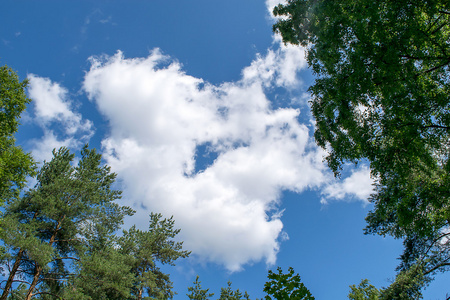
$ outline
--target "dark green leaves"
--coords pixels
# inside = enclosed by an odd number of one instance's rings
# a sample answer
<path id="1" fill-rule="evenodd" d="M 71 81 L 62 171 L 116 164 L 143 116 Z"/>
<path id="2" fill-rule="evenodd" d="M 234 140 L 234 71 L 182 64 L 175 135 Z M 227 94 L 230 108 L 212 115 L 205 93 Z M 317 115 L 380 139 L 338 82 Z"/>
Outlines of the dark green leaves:
<path id="1" fill-rule="evenodd" d="M 275 299 L 280 300 L 286 299 L 309 300 L 313 300 L 315 299 L 310 292 L 304 285 L 300 280 L 300 276 L 298 274 L 294 274 L 294 270 L 291 266 L 287 274 L 282 274 L 282 270 L 279 266 L 277 269 L 278 273 L 275 273 L 269 270 L 268 275 L 269 281 L 264 284 L 264 291 L 268 295 L 264 298 L 267 300 Z"/>
<path id="2" fill-rule="evenodd" d="M 315 84 L 310 87 L 312 113 L 316 121 L 315 139 L 319 146 L 327 150 L 326 161 L 337 177 L 344 163 L 357 163 L 364 159 L 370 163 L 371 172 L 376 180 L 376 188 L 371 198 L 375 208 L 368 215 L 367 233 L 387 234 L 428 244 L 430 251 L 411 255 L 406 252 L 401 256 L 428 261 L 442 260 L 431 265 L 427 263 L 423 272 L 429 274 L 436 268 L 442 271 L 447 270 L 448 252 L 449 245 L 444 246 L 435 238 L 447 232 L 450 224 L 450 97 L 450 3 L 442 0 L 422 1 L 390 1 L 350 0 L 336 1 L 314 0 L 289 0 L 287 4 L 276 6 L 274 15 L 283 17 L 274 26 L 275 31 L 281 33 L 285 42 L 307 47 L 307 60 L 316 76 Z"/>

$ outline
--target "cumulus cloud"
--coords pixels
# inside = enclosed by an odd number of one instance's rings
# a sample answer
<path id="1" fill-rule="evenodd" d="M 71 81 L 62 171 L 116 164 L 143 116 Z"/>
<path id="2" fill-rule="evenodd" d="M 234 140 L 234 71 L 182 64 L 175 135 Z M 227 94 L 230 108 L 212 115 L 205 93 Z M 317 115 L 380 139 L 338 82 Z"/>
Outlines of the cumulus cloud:
<path id="1" fill-rule="evenodd" d="M 155 50 L 146 58 L 126 58 L 119 52 L 114 57 L 92 58 L 92 66 L 85 78 L 84 89 L 109 121 L 111 130 L 109 136 L 103 140 L 104 157 L 122 179 L 127 193 L 138 209 L 138 218 L 145 218 L 151 210 L 175 216 L 186 247 L 203 259 L 221 264 L 233 271 L 239 270 L 244 264 L 264 260 L 268 263 L 275 263 L 283 227 L 277 207 L 282 189 L 298 192 L 321 185 L 325 179 L 321 153 L 314 145 L 310 137 L 308 128 L 298 122 L 299 110 L 291 108 L 272 109 L 270 100 L 265 97 L 265 88 L 272 85 L 283 86 L 294 81 L 292 74 L 285 75 L 283 64 L 289 59 L 286 55 L 269 51 L 266 56 L 257 58 L 253 64 L 243 70 L 241 81 L 214 86 L 184 73 L 180 65 Z M 201 171 L 196 170 L 198 147 L 206 144 L 218 157 Z"/>
<path id="2" fill-rule="evenodd" d="M 351 200 L 355 198 L 368 204 L 368 199 L 370 195 L 373 191 L 373 185 L 374 181 L 371 177 L 369 168 L 367 166 L 363 166 L 360 168 L 352 171 L 351 175 L 341 181 L 336 181 L 328 185 L 323 189 L 322 193 L 325 197 L 320 201 L 325 204 L 330 200 Z"/>
<path id="3" fill-rule="evenodd" d="M 324 189 L 323 196 L 326 200 L 348 197 L 364 198 L 366 193 L 361 187 L 360 174 L 356 172 L 340 183 L 334 182 L 322 159 L 324 152 L 315 145 L 307 126 L 299 122 L 300 110 L 288 107 L 275 109 L 266 95 L 267 90 L 278 88 L 294 89 L 300 84 L 297 72 L 306 66 L 303 48 L 282 45 L 280 37 L 274 37 L 274 48 L 263 55 L 259 55 L 249 66 L 243 69 L 241 80 L 215 86 L 185 73 L 179 63 L 164 55 L 157 48 L 145 58 L 125 58 L 120 51 L 115 56 L 91 57 L 91 67 L 84 77 L 83 89 L 109 123 L 109 131 L 102 141 L 103 157 L 118 175 L 124 189 L 126 205 L 132 205 L 137 212 L 132 222 L 145 229 L 148 223 L 148 214 L 152 211 L 174 216 L 186 249 L 192 250 L 199 260 L 221 264 L 231 271 L 238 271 L 246 264 L 263 261 L 274 265 L 282 240 L 289 238 L 283 230 L 282 213 L 279 208 L 281 192 L 287 190 L 299 193 L 307 189 Z M 35 142 L 35 154 L 43 157 L 51 152 L 52 147 L 79 145 L 80 140 L 88 140 L 93 132 L 93 124 L 77 114 L 66 89 L 48 79 L 30 75 L 30 96 L 34 99 L 35 109 L 33 119 L 44 130 L 44 136 Z M 212 158 L 205 162 L 200 152 L 202 148 L 210 152 Z M 55 125 L 59 125 L 63 130 L 55 131 Z M 275 5 L 276 1 L 270 0 L 267 5 Z"/>
<path id="4" fill-rule="evenodd" d="M 31 121 L 41 127 L 43 134 L 41 138 L 32 140 L 33 156 L 37 161 L 41 161 L 50 159 L 54 148 L 58 148 L 64 146 L 75 148 L 79 147 L 81 143 L 88 141 L 93 133 L 93 125 L 91 121 L 87 120 L 83 120 L 81 114 L 74 112 L 75 109 L 73 103 L 68 95 L 68 91 L 63 87 L 47 78 L 43 78 L 32 74 L 28 74 L 29 86 L 28 90 L 29 96 L 33 101 L 33 112 L 31 116 Z"/>
<path id="5" fill-rule="evenodd" d="M 298 76 L 298 71 L 307 67 L 307 63 L 305 57 L 305 49 L 303 48 L 290 45 L 282 45 L 280 37 L 275 37 L 274 42 L 277 46 L 277 50 L 268 50 L 268 53 L 264 56 L 259 55 L 252 63 L 250 66 L 243 69 L 243 81 L 250 82 L 258 80 L 268 86 L 274 84 L 273 80 L 276 80 L 275 84 L 280 87 L 291 88 L 296 88 L 300 83 Z"/>

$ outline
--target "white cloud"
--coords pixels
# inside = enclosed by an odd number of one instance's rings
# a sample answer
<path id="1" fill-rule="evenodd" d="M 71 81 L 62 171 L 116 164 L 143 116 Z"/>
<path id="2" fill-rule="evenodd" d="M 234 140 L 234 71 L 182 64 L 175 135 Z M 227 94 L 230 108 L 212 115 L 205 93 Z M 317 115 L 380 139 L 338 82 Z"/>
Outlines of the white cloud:
<path id="1" fill-rule="evenodd" d="M 284 4 L 288 1 L 284 0 L 266 0 L 266 6 L 268 10 L 269 14 L 272 18 L 274 18 L 272 13 L 274 8 L 278 5 L 280 4 Z"/>
<path id="2" fill-rule="evenodd" d="M 37 162 L 49 161 L 52 157 L 52 149 L 58 149 L 64 146 L 70 148 L 79 148 L 81 144 L 77 139 L 71 137 L 64 139 L 60 139 L 56 136 L 54 132 L 50 130 L 45 130 L 44 135 L 40 138 L 31 140 L 32 147 L 33 147 L 32 151 L 33 157 Z"/>
<path id="3" fill-rule="evenodd" d="M 360 168 L 352 171 L 351 175 L 343 180 L 337 181 L 325 187 L 322 192 L 326 198 L 322 199 L 322 203 L 327 203 L 327 200 L 351 200 L 355 198 L 364 202 L 368 204 L 368 199 L 370 195 L 373 191 L 373 185 L 374 181 L 371 177 L 369 167 L 363 166 Z"/>
<path id="4" fill-rule="evenodd" d="M 260 81 L 265 86 L 269 86 L 274 84 L 274 79 L 277 86 L 288 88 L 297 88 L 300 83 L 298 76 L 297 77 L 298 71 L 307 67 L 304 48 L 281 44 L 281 39 L 275 36 L 274 42 L 277 46 L 277 50 L 269 50 L 267 56 L 258 56 L 249 67 L 244 68 L 243 73 L 243 81 L 250 82 Z"/>
<path id="5" fill-rule="evenodd" d="M 281 45 L 281 38 L 274 37 L 275 49 L 257 57 L 249 66 L 242 70 L 242 80 L 215 86 L 184 73 L 179 64 L 156 49 L 145 58 L 124 58 L 120 51 L 113 57 L 91 58 L 92 65 L 83 82 L 83 89 L 109 122 L 110 131 L 102 141 L 103 157 L 119 176 L 124 188 L 126 205 L 132 205 L 137 211 L 132 221 L 142 228 L 148 226 L 148 214 L 152 211 L 174 216 L 186 249 L 191 250 L 200 260 L 222 264 L 231 271 L 238 271 L 246 264 L 263 260 L 270 264 L 275 264 L 281 241 L 289 237 L 283 232 L 282 215 L 278 208 L 281 192 L 287 190 L 300 193 L 306 189 L 325 188 L 324 197 L 328 199 L 340 199 L 352 193 L 364 198 L 365 193 L 356 188 L 359 178 L 355 172 L 344 184 L 334 183 L 330 173 L 322 162 L 323 151 L 316 146 L 309 134 L 309 129 L 298 121 L 300 111 L 292 108 L 273 109 L 264 92 L 275 87 L 294 88 L 300 84 L 296 73 L 306 66 L 303 49 Z M 30 95 L 35 101 L 35 121 L 44 129 L 44 136 L 35 142 L 35 156 L 44 157 L 54 147 L 63 145 L 75 146 L 92 135 L 92 123 L 82 119 L 81 115 L 73 112 L 74 108 L 65 89 L 47 79 L 30 75 Z M 198 147 L 206 144 L 218 157 L 199 173 L 196 166 L 202 158 L 197 155 Z M 56 124 L 61 124 L 64 134 L 57 134 L 53 129 Z"/>
<path id="6" fill-rule="evenodd" d="M 187 248 L 203 259 L 221 264 L 233 271 L 239 270 L 244 264 L 264 260 L 270 264 L 275 263 L 280 240 L 286 237 L 277 207 L 281 190 L 303 191 L 307 188 L 320 186 L 325 180 L 321 152 L 316 148 L 308 134 L 308 129 L 297 121 L 299 111 L 291 108 L 273 110 L 263 90 L 270 85 L 285 85 L 287 81 L 282 67 L 288 57 L 270 51 L 267 56 L 258 58 L 252 65 L 244 70 L 242 81 L 214 86 L 184 73 L 175 61 L 167 65 L 168 60 L 157 49 L 146 58 L 125 59 L 120 52 L 112 57 L 92 60 L 92 67 L 85 77 L 84 89 L 109 121 L 111 132 L 103 141 L 104 157 L 123 180 L 127 196 L 131 197 L 139 211 L 136 218 L 145 225 L 149 211 L 158 211 L 175 216 Z M 206 143 L 219 155 L 203 172 L 195 173 L 197 147 Z M 160 67 L 163 62 L 167 67 Z"/>
<path id="7" fill-rule="evenodd" d="M 35 111 L 35 118 L 41 125 L 46 126 L 50 123 L 56 121 L 62 123 L 67 134 L 74 134 L 77 132 L 90 131 L 93 123 L 88 120 L 82 120 L 81 114 L 75 113 L 72 110 L 72 104 L 68 96 L 68 91 L 57 83 L 52 83 L 50 79 L 36 76 L 36 75 L 31 74 L 28 75 L 29 83 L 29 95 L 33 100 Z"/>
<path id="8" fill-rule="evenodd" d="M 280 61 L 275 65 L 279 76 L 276 83 L 280 86 L 291 87 L 299 84 L 297 76 L 298 71 L 307 67 L 307 63 L 305 55 L 306 53 L 306 49 L 297 45 L 285 44 L 283 43 L 281 35 L 275 33 L 273 36 L 274 43 L 279 48 L 277 58 Z M 266 0 L 266 5 L 271 22 L 275 23 L 275 22 L 282 17 L 275 17 L 273 14 L 273 9 L 280 4 L 286 4 L 287 0 Z"/>
<path id="9" fill-rule="evenodd" d="M 88 141 L 93 134 L 93 125 L 91 121 L 87 120 L 83 120 L 81 114 L 74 112 L 73 104 L 68 95 L 68 91 L 57 83 L 53 83 L 50 79 L 39 77 L 30 73 L 28 76 L 29 82 L 28 92 L 33 104 L 33 114 L 28 116 L 33 122 L 40 126 L 43 131 L 43 136 L 38 139 L 31 140 L 33 156 L 38 161 L 48 160 L 51 159 L 53 149 L 65 146 L 73 148 L 77 148 L 83 143 Z"/>

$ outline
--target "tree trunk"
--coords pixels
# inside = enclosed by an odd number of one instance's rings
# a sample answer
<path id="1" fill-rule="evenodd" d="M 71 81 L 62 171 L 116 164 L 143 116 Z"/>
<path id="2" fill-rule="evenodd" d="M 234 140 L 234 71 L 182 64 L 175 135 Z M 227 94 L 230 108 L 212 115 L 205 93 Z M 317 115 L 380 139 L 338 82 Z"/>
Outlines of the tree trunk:
<path id="1" fill-rule="evenodd" d="M 34 289 L 35 289 L 37 284 L 43 268 L 39 266 L 36 261 L 36 270 L 31 285 L 30 285 L 28 293 L 26 297 L 26 300 L 30 300 L 33 294 Z M 54 231 L 54 232 L 51 237 L 49 243 L 50 246 L 52 246 L 56 238 L 57 233 L 60 229 L 62 223 L 65 218 L 65 214 L 58 222 Z"/>
<path id="2" fill-rule="evenodd" d="M 2 295 L 0 298 L 0 300 L 6 300 L 13 281 L 16 273 L 20 265 L 20 262 L 25 251 L 24 249 L 20 249 L 17 256 L 16 260 L 11 271 L 9 275 L 8 280 L 5 287 Z M 38 213 L 36 212 L 35 212 L 32 219 L 33 220 L 37 217 Z"/>
<path id="3" fill-rule="evenodd" d="M 139 289 L 138 300 L 141 300 L 142 299 L 143 289 L 141 289 L 143 288 Z"/>
<path id="4" fill-rule="evenodd" d="M 39 279 L 40 275 L 42 271 L 42 267 L 40 267 L 36 262 L 36 270 L 34 275 L 33 280 L 29 288 L 28 295 L 27 293 L 26 300 L 30 300 L 33 294 L 33 291 L 35 288 Z"/>
<path id="5" fill-rule="evenodd" d="M 8 278 L 6 285 L 4 289 L 1 297 L 0 300 L 6 300 L 8 296 L 9 292 L 10 289 L 16 273 L 20 265 L 20 262 L 22 258 L 24 251 L 23 249 L 20 249 L 17 255 L 15 262 L 11 271 Z"/>

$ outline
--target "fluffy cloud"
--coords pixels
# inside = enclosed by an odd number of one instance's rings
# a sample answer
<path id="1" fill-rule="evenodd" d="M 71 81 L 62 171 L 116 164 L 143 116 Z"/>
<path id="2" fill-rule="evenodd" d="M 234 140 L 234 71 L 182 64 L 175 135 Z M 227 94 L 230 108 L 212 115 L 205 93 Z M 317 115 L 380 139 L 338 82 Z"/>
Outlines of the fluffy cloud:
<path id="1" fill-rule="evenodd" d="M 275 263 L 281 240 L 288 238 L 281 221 L 282 211 L 278 210 L 282 190 L 300 193 L 306 189 L 323 189 L 323 201 L 348 197 L 366 200 L 368 181 L 361 181 L 367 170 L 357 171 L 341 182 L 335 182 L 322 161 L 323 151 L 317 148 L 309 134 L 311 129 L 299 122 L 300 111 L 290 107 L 274 109 L 265 92 L 274 88 L 296 88 L 299 84 L 298 71 L 306 66 L 303 48 L 282 45 L 280 37 L 274 37 L 275 49 L 257 57 L 249 66 L 242 70 L 242 80 L 215 86 L 186 74 L 178 63 L 156 49 L 145 58 L 126 58 L 119 52 L 111 57 L 93 57 L 91 69 L 87 72 L 83 84 L 83 89 L 109 123 L 110 132 L 102 140 L 103 157 L 118 175 L 125 193 L 124 202 L 138 211 L 132 221 L 144 229 L 148 223 L 148 214 L 152 211 L 174 216 L 186 249 L 192 250 L 199 260 L 221 264 L 231 271 L 238 271 L 246 264 L 263 260 L 270 264 Z M 34 99 L 34 121 L 44 130 L 43 138 L 34 141 L 34 154 L 38 159 L 49 158 L 52 148 L 61 146 L 78 147 L 82 141 L 87 141 L 93 133 L 93 123 L 84 119 L 75 111 L 66 89 L 48 79 L 30 75 L 30 97 Z M 269 7 L 278 1 L 267 1 Z"/>
<path id="2" fill-rule="evenodd" d="M 126 204 L 134 207 L 138 211 L 132 222 L 143 228 L 148 224 L 148 214 L 153 211 L 175 216 L 186 249 L 191 250 L 200 260 L 222 264 L 231 271 L 238 271 L 246 264 L 263 260 L 270 264 L 275 263 L 281 240 L 286 238 L 278 207 L 282 190 L 288 190 L 300 193 L 306 189 L 323 189 L 324 200 L 351 197 L 366 200 L 368 181 L 361 180 L 367 170 L 358 171 L 340 183 L 334 181 L 322 162 L 323 152 L 315 146 L 307 126 L 299 122 L 300 111 L 290 107 L 274 109 L 266 94 L 267 90 L 280 87 L 291 89 L 299 86 L 298 71 L 306 66 L 303 48 L 283 46 L 279 37 L 274 37 L 275 49 L 257 57 L 249 66 L 242 70 L 242 80 L 215 86 L 184 73 L 180 65 L 156 49 L 145 58 L 125 58 L 119 51 L 115 56 L 91 58 L 92 65 L 83 82 L 83 89 L 109 122 L 110 133 L 102 140 L 103 157 L 118 175 L 125 191 Z M 46 78 L 30 75 L 30 96 L 34 101 L 34 114 L 31 119 L 42 128 L 44 134 L 39 140 L 35 140 L 33 153 L 38 160 L 49 159 L 53 149 L 64 145 L 76 149 L 93 135 L 93 124 L 77 113 L 66 89 Z M 211 159 L 205 158 L 202 149 L 209 152 Z"/>
<path id="3" fill-rule="evenodd" d="M 363 166 L 360 168 L 352 171 L 351 175 L 341 181 L 336 181 L 328 185 L 324 188 L 322 192 L 325 197 L 320 201 L 325 204 L 331 199 L 342 200 L 350 200 L 355 198 L 364 202 L 368 204 L 368 198 L 373 191 L 373 185 L 374 181 L 371 177 L 369 167 Z"/>
<path id="4" fill-rule="evenodd" d="M 68 91 L 57 83 L 53 83 L 50 79 L 28 74 L 29 84 L 28 93 L 33 102 L 33 114 L 31 121 L 41 127 L 43 134 L 42 138 L 32 140 L 33 156 L 37 161 L 41 161 L 50 159 L 54 148 L 65 146 L 74 148 L 78 148 L 82 142 L 87 142 L 93 134 L 93 125 L 91 121 L 87 120 L 83 120 L 81 114 L 74 112 L 73 104 L 68 95 Z"/>
<path id="5" fill-rule="evenodd" d="M 273 41 L 280 46 L 276 51 L 269 50 L 267 55 L 263 57 L 259 56 L 253 61 L 251 65 L 243 70 L 243 81 L 248 82 L 253 82 L 258 80 L 268 86 L 274 84 L 273 79 L 278 87 L 292 88 L 297 87 L 300 83 L 297 75 L 299 70 L 306 68 L 307 64 L 305 58 L 305 50 L 306 49 L 290 45 L 282 45 L 280 37 L 276 36 Z"/>
<path id="6" fill-rule="evenodd" d="M 85 77 L 84 88 L 91 100 L 96 102 L 99 110 L 110 122 L 110 135 L 103 140 L 104 157 L 122 179 L 127 194 L 132 200 L 143 225 L 150 210 L 175 216 L 186 247 L 205 260 L 222 264 L 230 270 L 237 271 L 246 263 L 264 260 L 269 263 L 275 262 L 283 227 L 277 207 L 281 190 L 301 191 L 322 185 L 326 178 L 324 174 L 321 153 L 311 141 L 308 128 L 297 121 L 300 111 L 292 108 L 272 109 L 270 101 L 265 97 L 265 88 L 269 86 L 286 86 L 295 82 L 296 69 L 286 71 L 285 64 L 301 57 L 288 55 L 281 49 L 257 58 L 253 64 L 243 70 L 242 81 L 213 86 L 184 73 L 179 65 L 155 50 L 146 58 L 125 59 L 120 52 L 112 57 L 92 58 L 92 67 Z M 205 145 L 216 157 L 214 161 L 209 161 L 207 167 L 200 171 L 196 167 L 201 159 L 197 154 L 199 147 Z M 305 66 L 298 62 L 297 67 Z"/>

